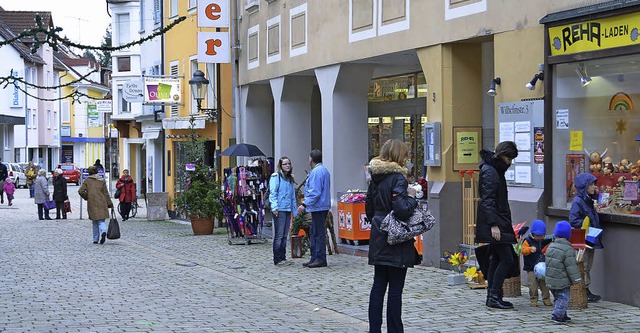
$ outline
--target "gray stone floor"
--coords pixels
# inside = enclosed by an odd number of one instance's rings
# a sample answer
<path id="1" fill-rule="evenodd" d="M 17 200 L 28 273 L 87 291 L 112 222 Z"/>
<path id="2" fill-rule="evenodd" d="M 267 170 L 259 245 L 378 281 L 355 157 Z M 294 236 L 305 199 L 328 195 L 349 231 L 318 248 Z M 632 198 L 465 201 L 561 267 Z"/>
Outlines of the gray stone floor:
<path id="1" fill-rule="evenodd" d="M 328 257 L 329 268 L 309 269 L 300 266 L 309 258 L 295 259 L 292 266 L 276 267 L 272 264 L 271 244 L 229 245 L 226 234 L 207 236 L 193 236 L 189 225 L 172 221 L 146 221 L 143 214 L 121 224 L 122 238 L 102 245 L 92 245 L 90 221 L 78 219 L 80 206 L 76 186 L 69 185 L 69 191 L 74 211 L 68 220 L 39 221 L 32 199 L 28 199 L 28 190 L 19 189 L 13 206 L 0 205 L 0 332 L 366 332 L 368 297 L 373 270 L 363 257 L 342 254 Z M 465 286 L 448 286 L 445 281 L 449 272 L 432 268 L 418 267 L 409 271 L 403 298 L 403 318 L 406 332 L 640 332 L 640 308 L 609 302 L 592 303 L 587 310 L 569 312 L 574 321 L 566 326 L 551 324 L 549 307 L 529 308 L 528 296 L 510 299 L 515 305 L 515 310 L 503 311 L 489 310 L 483 305 L 486 290 L 472 290 Z"/>

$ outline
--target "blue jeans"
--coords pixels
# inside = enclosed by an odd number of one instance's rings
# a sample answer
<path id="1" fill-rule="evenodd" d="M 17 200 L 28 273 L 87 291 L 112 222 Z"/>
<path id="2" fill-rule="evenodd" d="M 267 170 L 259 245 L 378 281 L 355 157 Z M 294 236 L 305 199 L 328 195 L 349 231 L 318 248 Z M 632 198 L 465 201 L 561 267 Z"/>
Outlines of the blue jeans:
<path id="1" fill-rule="evenodd" d="M 312 218 L 310 229 L 310 235 L 309 240 L 310 242 L 311 262 L 326 263 L 326 243 L 325 222 L 328 211 L 319 211 L 315 212 L 311 212 Z"/>
<path id="2" fill-rule="evenodd" d="M 274 264 L 286 260 L 286 247 L 288 234 L 290 227 L 291 216 L 291 212 L 279 211 L 277 216 L 274 220 L 274 227 L 273 250 L 273 258 Z"/>
<path id="3" fill-rule="evenodd" d="M 28 185 L 29 190 L 30 198 L 34 198 L 34 192 L 35 192 L 34 188 L 34 184 L 33 183 Z"/>
<path id="4" fill-rule="evenodd" d="M 102 233 L 106 233 L 107 231 L 107 225 L 104 218 L 100 220 L 96 220 L 92 221 L 93 227 L 93 240 L 94 242 L 98 242 L 100 237 Z"/>
<path id="5" fill-rule="evenodd" d="M 560 289 L 552 289 L 551 292 L 553 293 L 555 301 L 553 310 L 552 315 L 554 315 L 558 318 L 563 318 L 567 315 L 567 311 L 569 303 L 570 295 L 570 287 Z"/>
<path id="6" fill-rule="evenodd" d="M 401 317 L 402 307 L 402 296 L 407 270 L 407 268 L 396 267 L 379 265 L 375 265 L 374 279 L 370 294 L 368 313 L 369 321 L 369 332 L 381 332 L 383 304 L 385 294 L 388 285 L 389 292 L 387 298 L 387 332 L 403 332 L 403 325 Z"/>

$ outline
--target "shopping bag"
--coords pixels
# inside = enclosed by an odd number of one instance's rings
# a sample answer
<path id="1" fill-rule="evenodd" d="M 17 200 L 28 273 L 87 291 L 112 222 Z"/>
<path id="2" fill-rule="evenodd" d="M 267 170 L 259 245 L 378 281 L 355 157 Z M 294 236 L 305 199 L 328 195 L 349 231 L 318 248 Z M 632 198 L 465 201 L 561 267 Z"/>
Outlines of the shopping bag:
<path id="1" fill-rule="evenodd" d="M 52 200 L 48 200 L 44 202 L 43 205 L 45 209 L 50 210 L 56 208 L 56 204 L 55 201 Z"/>
<path id="2" fill-rule="evenodd" d="M 108 227 L 107 236 L 108 239 L 119 239 L 121 235 L 120 233 L 119 224 L 114 211 L 112 207 L 111 212 L 111 216 Z"/>
<path id="3" fill-rule="evenodd" d="M 64 209 L 66 213 L 70 213 L 72 212 L 71 208 L 71 204 L 69 200 L 65 200 L 64 203 Z"/>

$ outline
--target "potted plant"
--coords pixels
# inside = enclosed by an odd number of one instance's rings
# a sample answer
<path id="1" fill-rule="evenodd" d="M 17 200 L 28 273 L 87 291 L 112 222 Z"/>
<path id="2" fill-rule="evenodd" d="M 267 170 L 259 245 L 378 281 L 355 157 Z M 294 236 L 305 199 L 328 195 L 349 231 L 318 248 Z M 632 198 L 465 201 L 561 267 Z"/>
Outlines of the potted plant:
<path id="1" fill-rule="evenodd" d="M 186 185 L 184 190 L 178 194 L 174 200 L 174 204 L 178 213 L 183 216 L 188 217 L 191 221 L 192 228 L 195 235 L 213 234 L 214 221 L 223 219 L 222 205 L 220 201 L 221 191 L 220 183 L 215 178 L 214 170 L 208 166 L 202 163 L 205 142 L 204 138 L 199 140 L 194 128 L 195 120 L 192 116 L 190 120 L 191 126 L 190 140 L 182 143 L 185 154 L 185 160 L 190 162 L 178 164 L 180 171 L 178 174 Z"/>

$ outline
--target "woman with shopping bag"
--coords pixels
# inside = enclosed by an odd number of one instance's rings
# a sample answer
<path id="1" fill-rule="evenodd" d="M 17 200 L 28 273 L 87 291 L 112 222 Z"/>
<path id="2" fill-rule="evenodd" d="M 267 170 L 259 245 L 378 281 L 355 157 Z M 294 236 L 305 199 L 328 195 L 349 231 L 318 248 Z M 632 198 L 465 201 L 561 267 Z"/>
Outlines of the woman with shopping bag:
<path id="1" fill-rule="evenodd" d="M 48 187 L 48 181 L 46 177 L 46 170 L 42 169 L 38 170 L 38 175 L 34 183 L 34 201 L 37 205 L 38 213 L 39 220 L 52 220 L 49 215 L 49 208 L 45 207 L 45 204 L 48 205 L 51 203 L 50 197 L 50 193 Z"/>
<path id="2" fill-rule="evenodd" d="M 93 227 L 93 244 L 104 244 L 107 236 L 107 224 L 105 220 L 110 217 L 109 209 L 114 207 L 107 189 L 105 181 L 102 177 L 98 175 L 98 168 L 95 166 L 90 166 L 87 171 L 90 176 L 83 181 L 78 193 L 82 198 L 87 201 L 87 211 L 89 219 L 92 221 Z"/>

